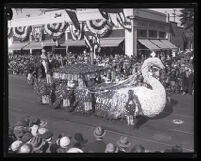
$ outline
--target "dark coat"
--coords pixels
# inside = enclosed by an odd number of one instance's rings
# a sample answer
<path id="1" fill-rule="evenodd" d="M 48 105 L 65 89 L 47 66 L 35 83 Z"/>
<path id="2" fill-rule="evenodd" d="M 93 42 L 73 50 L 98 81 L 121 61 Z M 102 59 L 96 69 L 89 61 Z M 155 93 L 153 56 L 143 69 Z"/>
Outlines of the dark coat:
<path id="1" fill-rule="evenodd" d="M 85 145 L 83 149 L 85 151 L 83 152 L 94 153 L 104 153 L 106 148 L 106 144 L 102 141 L 99 141 L 97 140 L 93 142 Z"/>

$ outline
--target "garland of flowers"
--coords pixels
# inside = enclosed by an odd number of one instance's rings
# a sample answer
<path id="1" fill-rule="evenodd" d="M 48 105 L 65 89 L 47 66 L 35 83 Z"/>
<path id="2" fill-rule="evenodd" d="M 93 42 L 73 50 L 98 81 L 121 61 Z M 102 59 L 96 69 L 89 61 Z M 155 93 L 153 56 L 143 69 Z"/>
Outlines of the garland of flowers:
<path id="1" fill-rule="evenodd" d="M 11 38 L 12 37 L 13 29 L 14 28 L 10 27 L 8 29 L 8 38 Z"/>
<path id="2" fill-rule="evenodd" d="M 69 26 L 72 37 L 73 40 L 81 40 L 83 37 L 84 36 L 83 32 L 84 34 L 83 30 L 84 26 L 81 22 L 80 25 L 80 30 L 76 30 L 75 26 L 71 24 L 70 26 Z"/>
<path id="3" fill-rule="evenodd" d="M 92 20 L 86 21 L 86 26 L 89 31 L 93 34 L 100 36 L 98 37 L 103 37 L 107 35 L 111 32 L 113 26 L 112 25 L 109 21 L 101 19 L 102 20 Z"/>
<path id="4" fill-rule="evenodd" d="M 18 27 L 16 27 L 13 29 L 13 33 L 14 37 L 15 37 L 21 41 L 26 41 L 29 37 L 31 30 L 32 29 L 31 26 L 23 26 L 25 27 L 20 26 Z"/>
<path id="5" fill-rule="evenodd" d="M 50 35 L 51 38 L 55 41 L 60 39 L 65 33 L 66 27 L 67 29 L 68 24 L 64 22 L 65 23 L 60 23 L 46 24 L 45 27 L 45 32 L 49 35 Z"/>
<path id="6" fill-rule="evenodd" d="M 41 26 L 33 26 L 32 29 L 32 33 L 34 40 L 38 42 L 41 41 L 42 41 L 43 33 L 43 27 Z"/>

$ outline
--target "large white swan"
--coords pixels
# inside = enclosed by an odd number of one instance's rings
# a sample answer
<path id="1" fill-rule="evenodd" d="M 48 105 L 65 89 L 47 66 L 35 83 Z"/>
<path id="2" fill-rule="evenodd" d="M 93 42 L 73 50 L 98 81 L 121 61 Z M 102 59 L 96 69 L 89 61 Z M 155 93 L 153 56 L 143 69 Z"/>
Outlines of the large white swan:
<path id="1" fill-rule="evenodd" d="M 148 88 L 144 86 L 140 86 L 124 88 L 118 89 L 113 96 L 112 99 L 114 103 L 111 106 L 110 113 L 116 118 L 124 116 L 129 116 L 129 112 L 127 108 L 126 108 L 129 98 L 129 90 L 130 92 L 131 90 L 134 95 L 135 96 L 133 101 L 136 103 L 136 108 L 134 116 L 135 115 L 143 115 L 149 117 L 153 117 L 157 115 L 161 112 L 162 112 L 166 104 L 166 93 L 165 89 L 161 83 L 149 73 L 149 69 L 151 66 L 155 66 L 161 69 L 165 68 L 160 59 L 158 58 L 149 58 L 144 61 L 144 62 L 141 68 L 143 79 L 144 77 L 144 82 L 151 86 L 151 88 Z M 140 113 L 137 111 L 141 111 Z"/>

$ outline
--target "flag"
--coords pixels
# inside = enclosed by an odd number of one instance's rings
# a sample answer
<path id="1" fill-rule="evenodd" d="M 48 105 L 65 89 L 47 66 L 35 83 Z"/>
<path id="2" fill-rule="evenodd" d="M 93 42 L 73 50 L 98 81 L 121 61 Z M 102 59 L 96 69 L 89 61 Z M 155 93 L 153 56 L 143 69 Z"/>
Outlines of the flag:
<path id="1" fill-rule="evenodd" d="M 80 27 L 78 19 L 76 13 L 76 9 L 65 9 L 73 24 L 77 30 L 80 30 Z"/>
<path id="2" fill-rule="evenodd" d="M 94 37 L 90 35 L 85 33 L 84 38 L 86 46 L 91 50 L 93 48 L 92 45 L 93 47 L 92 41 L 92 37 Z"/>
<path id="3" fill-rule="evenodd" d="M 131 31 L 131 24 L 128 23 L 126 19 L 126 17 L 124 13 L 122 8 L 116 8 L 108 9 L 110 8 L 106 9 L 108 8 L 104 9 L 106 8 L 100 8 L 99 10 L 102 16 L 106 19 L 112 22 L 113 25 L 114 23 L 113 24 L 112 20 L 110 16 L 110 14 L 115 14 L 113 13 L 117 14 L 117 22 L 125 29 Z"/>

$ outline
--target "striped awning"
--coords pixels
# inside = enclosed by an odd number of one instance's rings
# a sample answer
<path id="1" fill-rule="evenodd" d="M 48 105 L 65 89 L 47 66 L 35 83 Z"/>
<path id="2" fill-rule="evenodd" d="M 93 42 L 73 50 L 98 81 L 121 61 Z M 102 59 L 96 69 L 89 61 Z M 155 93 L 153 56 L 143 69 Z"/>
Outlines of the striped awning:
<path id="1" fill-rule="evenodd" d="M 159 48 L 164 49 L 170 49 L 169 46 L 163 43 L 159 40 L 150 40 L 153 44 L 157 45 Z"/>
<path id="2" fill-rule="evenodd" d="M 159 50 L 160 48 L 154 44 L 149 40 L 145 39 L 138 39 L 138 43 L 139 42 L 143 45 L 147 47 L 148 49 L 153 50 Z"/>
<path id="3" fill-rule="evenodd" d="M 169 41 L 167 40 L 159 40 L 164 44 L 165 44 L 171 49 L 177 49 L 177 47 Z"/>
<path id="4" fill-rule="evenodd" d="M 41 44 L 41 42 L 32 42 L 23 49 L 42 49 L 43 48 Z"/>
<path id="5" fill-rule="evenodd" d="M 20 50 L 25 48 L 29 43 L 30 42 L 25 42 L 27 43 L 12 43 L 11 46 L 8 47 L 9 50 Z"/>

